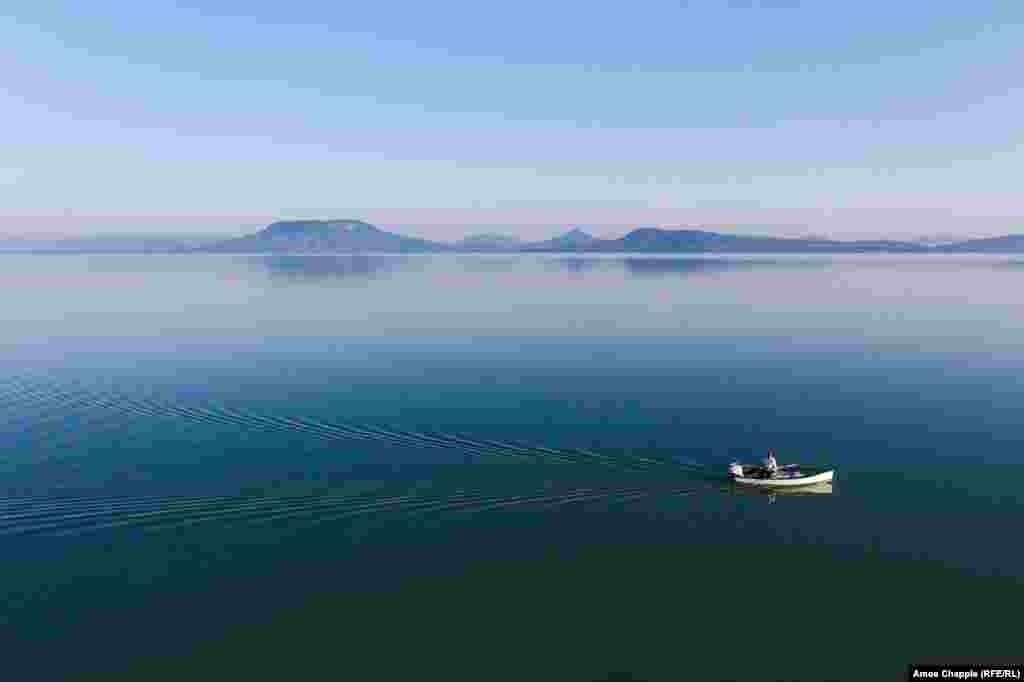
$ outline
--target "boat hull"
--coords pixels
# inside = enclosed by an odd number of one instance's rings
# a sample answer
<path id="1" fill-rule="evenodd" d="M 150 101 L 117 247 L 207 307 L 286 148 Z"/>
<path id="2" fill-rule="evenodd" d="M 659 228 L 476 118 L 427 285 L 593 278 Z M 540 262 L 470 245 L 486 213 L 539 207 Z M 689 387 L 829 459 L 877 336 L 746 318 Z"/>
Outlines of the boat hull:
<path id="1" fill-rule="evenodd" d="M 835 473 L 832 469 L 827 471 L 806 476 L 802 476 L 791 478 L 752 478 L 737 476 L 732 477 L 734 482 L 741 485 L 764 488 L 787 488 L 807 486 L 831 482 Z"/>

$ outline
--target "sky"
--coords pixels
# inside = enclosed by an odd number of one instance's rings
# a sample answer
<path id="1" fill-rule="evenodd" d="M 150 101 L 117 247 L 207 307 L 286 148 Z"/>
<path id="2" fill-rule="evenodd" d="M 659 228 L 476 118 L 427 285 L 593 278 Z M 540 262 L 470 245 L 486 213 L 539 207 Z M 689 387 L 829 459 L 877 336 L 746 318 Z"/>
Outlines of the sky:
<path id="1" fill-rule="evenodd" d="M 911 237 L 925 235 L 983 236 L 1024 230 L 1024 198 L 1019 179 L 1024 163 L 1024 2 L 723 0 L 612 2 L 575 0 L 490 3 L 468 0 L 341 2 L 295 0 L 285 3 L 7 0 L 0 19 L 0 235 L 246 232 L 275 219 L 356 218 L 438 240 L 497 230 L 539 239 L 578 225 L 606 237 L 642 225 L 705 227 L 760 234 Z"/>

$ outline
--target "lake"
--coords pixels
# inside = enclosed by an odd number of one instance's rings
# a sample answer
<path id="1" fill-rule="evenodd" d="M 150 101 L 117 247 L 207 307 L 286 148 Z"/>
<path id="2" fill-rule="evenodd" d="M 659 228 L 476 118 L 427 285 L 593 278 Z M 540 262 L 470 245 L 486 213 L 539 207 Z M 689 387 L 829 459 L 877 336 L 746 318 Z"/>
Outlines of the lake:
<path id="1" fill-rule="evenodd" d="M 910 662 L 1019 659 L 1024 589 L 1024 495 L 1018 482 L 1024 474 L 1024 258 L 948 256 L 257 256 L 13 255 L 0 255 L 0 546 L 3 550 L 4 665 L 20 679 L 71 678 L 617 679 L 901 679 Z M 770 447 L 782 462 L 835 465 L 837 479 L 829 495 L 743 495 L 724 480 L 730 461 L 758 462 Z"/>

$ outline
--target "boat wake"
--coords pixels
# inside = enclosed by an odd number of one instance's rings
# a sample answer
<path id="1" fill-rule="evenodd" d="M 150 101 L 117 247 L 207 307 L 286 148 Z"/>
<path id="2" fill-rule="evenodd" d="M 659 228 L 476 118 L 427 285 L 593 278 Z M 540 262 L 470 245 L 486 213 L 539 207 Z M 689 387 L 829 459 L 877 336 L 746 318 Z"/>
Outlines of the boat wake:
<path id="1" fill-rule="evenodd" d="M 358 518 L 412 519 L 455 514 L 474 514 L 513 510 L 548 511 L 576 505 L 627 505 L 653 496 L 694 494 L 701 476 L 684 476 L 686 472 L 697 474 L 707 468 L 697 463 L 655 458 L 635 453 L 604 453 L 589 449 L 568 449 L 454 433 L 406 430 L 372 424 L 357 424 L 243 410 L 209 401 L 185 404 L 160 398 L 37 377 L 11 377 L 0 385 L 0 432 L 28 446 L 36 463 L 86 458 L 88 449 L 73 447 L 100 432 L 108 432 L 127 444 L 135 438 L 143 448 L 155 422 L 172 422 L 176 430 L 222 428 L 238 434 L 279 434 L 325 443 L 381 445 L 457 454 L 472 461 L 502 461 L 552 465 L 587 465 L 602 473 L 600 483 L 578 485 L 547 475 L 543 484 L 519 484 L 512 490 L 454 488 L 442 480 L 425 489 L 393 483 L 376 489 L 352 491 L 352 485 L 324 485 L 320 490 L 286 494 L 275 492 L 216 495 L 126 495 L 52 494 L 8 497 L 0 501 L 0 538 L 73 537 L 108 532 L 179 532 L 186 528 L 206 526 L 275 527 L 291 531 Z"/>
<path id="2" fill-rule="evenodd" d="M 666 487 L 569 488 L 556 492 L 540 490 L 524 494 L 498 495 L 481 492 L 429 495 L 366 495 L 326 494 L 291 496 L 244 496 L 109 498 L 78 497 L 61 499 L 45 498 L 27 498 L 5 501 L 0 510 L 0 538 L 29 537 L 71 537 L 118 530 L 155 532 L 166 531 L 176 532 L 199 525 L 260 527 L 269 525 L 286 526 L 289 532 L 358 517 L 381 516 L 394 520 L 415 518 L 430 514 L 475 514 L 511 508 L 530 508 L 539 511 L 571 505 L 601 504 L 626 504 L 657 495 L 688 495 L 695 490 Z"/>
<path id="3" fill-rule="evenodd" d="M 38 378 L 33 380 L 11 379 L 0 389 L 0 408 L 16 415 L 1 427 L 16 429 L 40 451 L 67 453 L 76 440 L 101 431 L 122 431 L 131 419 L 173 421 L 178 426 L 222 426 L 241 432 L 256 432 L 292 435 L 328 443 L 361 443 L 435 450 L 475 457 L 488 457 L 537 462 L 596 465 L 615 470 L 646 471 L 662 468 L 700 472 L 707 467 L 691 460 L 663 459 L 632 453 L 608 454 L 580 448 L 554 448 L 514 441 L 499 441 L 450 432 L 404 430 L 384 425 L 358 424 L 318 420 L 306 417 L 243 411 L 211 402 L 184 405 L 152 397 L 98 391 L 78 385 L 69 385 Z"/>

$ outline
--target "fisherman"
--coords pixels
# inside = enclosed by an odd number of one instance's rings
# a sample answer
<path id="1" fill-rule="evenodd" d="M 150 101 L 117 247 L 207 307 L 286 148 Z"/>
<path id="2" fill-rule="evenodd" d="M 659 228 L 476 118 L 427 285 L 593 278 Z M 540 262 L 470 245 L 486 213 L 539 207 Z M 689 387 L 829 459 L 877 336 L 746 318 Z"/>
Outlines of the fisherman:
<path id="1" fill-rule="evenodd" d="M 773 477 L 777 473 L 778 469 L 778 465 L 773 453 L 770 449 L 768 455 L 768 456 L 764 461 L 765 468 L 767 471 L 768 477 Z"/>

